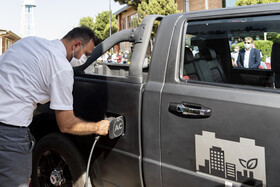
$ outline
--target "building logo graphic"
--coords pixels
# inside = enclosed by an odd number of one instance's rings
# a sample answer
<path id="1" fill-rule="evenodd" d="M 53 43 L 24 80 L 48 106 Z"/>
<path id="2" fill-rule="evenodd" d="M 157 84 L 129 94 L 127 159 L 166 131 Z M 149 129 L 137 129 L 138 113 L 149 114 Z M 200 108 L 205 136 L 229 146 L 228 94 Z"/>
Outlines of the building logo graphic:
<path id="1" fill-rule="evenodd" d="M 265 151 L 264 147 L 254 145 L 256 140 L 244 138 L 240 138 L 240 142 L 236 142 L 222 139 L 215 138 L 215 133 L 204 131 L 202 131 L 202 135 L 195 135 L 196 163 L 196 172 L 202 174 L 207 175 L 213 177 L 218 177 L 217 179 L 223 180 L 227 182 L 231 182 L 233 184 L 246 184 L 256 186 L 266 186 L 265 159 Z"/>

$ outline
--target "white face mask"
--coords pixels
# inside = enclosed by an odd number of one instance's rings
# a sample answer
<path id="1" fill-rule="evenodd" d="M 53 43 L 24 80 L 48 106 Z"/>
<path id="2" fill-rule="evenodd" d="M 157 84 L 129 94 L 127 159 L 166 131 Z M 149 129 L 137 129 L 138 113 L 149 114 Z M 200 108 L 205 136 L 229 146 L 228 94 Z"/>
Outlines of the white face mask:
<path id="1" fill-rule="evenodd" d="M 236 52 L 240 51 L 239 50 L 235 48 L 234 51 Z"/>
<path id="2" fill-rule="evenodd" d="M 78 59 L 74 57 L 71 59 L 70 63 L 72 66 L 73 67 L 79 66 L 85 63 L 87 59 L 87 56 L 84 54 L 83 53 L 80 59 Z"/>
<path id="3" fill-rule="evenodd" d="M 244 47 L 247 49 L 251 48 L 251 44 L 246 44 L 248 43 L 244 44 Z"/>

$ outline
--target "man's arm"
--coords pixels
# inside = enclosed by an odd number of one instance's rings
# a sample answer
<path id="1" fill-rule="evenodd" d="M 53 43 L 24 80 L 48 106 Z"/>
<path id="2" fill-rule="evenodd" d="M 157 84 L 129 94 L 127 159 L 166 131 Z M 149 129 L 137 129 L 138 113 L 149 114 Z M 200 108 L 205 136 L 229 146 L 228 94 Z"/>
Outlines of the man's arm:
<path id="1" fill-rule="evenodd" d="M 58 125 L 59 128 L 61 132 L 66 133 L 77 135 L 86 135 L 95 134 L 104 135 L 108 134 L 109 125 L 109 121 L 107 120 L 103 120 L 96 123 L 92 122 L 87 122 L 75 117 L 73 110 L 56 110 L 55 112 Z"/>

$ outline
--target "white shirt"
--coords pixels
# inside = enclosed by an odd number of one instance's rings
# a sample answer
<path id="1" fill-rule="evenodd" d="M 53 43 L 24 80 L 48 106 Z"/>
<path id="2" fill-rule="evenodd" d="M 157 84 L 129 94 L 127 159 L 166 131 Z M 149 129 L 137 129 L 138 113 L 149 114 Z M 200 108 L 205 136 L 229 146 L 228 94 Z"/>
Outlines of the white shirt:
<path id="1" fill-rule="evenodd" d="M 249 60 L 251 48 L 248 50 L 245 49 L 244 62 L 244 66 L 245 68 L 249 68 Z"/>
<path id="2" fill-rule="evenodd" d="M 66 58 L 66 48 L 60 40 L 56 40 L 50 41 L 36 37 L 28 37 L 18 41 L 11 46 L 4 54 L 0 56 L 0 122 L 12 125 L 21 126 L 27 126 L 31 123 L 33 116 L 33 112 L 36 108 L 38 103 L 43 104 L 50 100 L 50 108 L 56 110 L 73 110 L 73 98 L 72 94 L 73 86 L 73 70 L 70 64 Z"/>
<path id="3" fill-rule="evenodd" d="M 231 58 L 233 58 L 235 63 L 237 62 L 237 60 L 239 52 L 232 52 L 231 54 Z"/>
<path id="4" fill-rule="evenodd" d="M 112 55 L 112 61 L 115 62 L 116 62 L 116 58 L 117 56 L 114 52 Z"/>

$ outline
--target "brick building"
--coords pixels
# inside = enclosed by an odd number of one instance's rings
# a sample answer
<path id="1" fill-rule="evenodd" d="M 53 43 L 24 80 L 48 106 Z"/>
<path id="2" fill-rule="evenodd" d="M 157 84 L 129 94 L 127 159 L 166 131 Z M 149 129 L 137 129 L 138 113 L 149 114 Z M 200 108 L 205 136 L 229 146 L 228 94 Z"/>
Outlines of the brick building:
<path id="1" fill-rule="evenodd" d="M 226 1 L 224 0 L 188 0 L 188 2 L 186 1 L 184 1 L 188 3 L 188 5 L 186 5 L 187 9 L 189 9 L 190 12 L 195 11 L 211 9 L 221 8 L 225 7 L 225 5 Z"/>
<path id="2" fill-rule="evenodd" d="M 174 1 L 178 6 L 178 10 L 180 10 L 183 12 L 194 11 L 210 9 L 222 8 L 226 6 L 226 4 L 227 0 L 174 0 Z M 134 7 L 126 6 L 119 10 L 114 13 L 114 14 L 117 18 L 119 26 L 119 30 L 127 29 L 135 27 L 134 19 L 138 19 L 137 11 L 132 8 Z"/>
<path id="3" fill-rule="evenodd" d="M 222 8 L 226 6 L 227 1 L 234 1 L 232 0 L 173 0 L 177 3 L 178 7 L 178 10 L 180 10 L 183 12 L 187 12 L 210 9 Z M 116 16 L 118 22 L 119 30 L 134 28 L 137 26 L 137 20 L 138 16 L 137 12 L 133 7 L 129 6 L 125 6 L 114 13 L 112 14 Z M 123 50 L 129 50 L 130 47 L 128 43 L 122 43 L 114 48 L 116 51 Z"/>
<path id="4" fill-rule="evenodd" d="M 12 44 L 22 38 L 20 38 L 20 37 L 11 31 L 7 30 L 1 30 L 0 28 L 0 42 L 1 46 L 0 51 L 0 55 L 6 51 Z"/>

